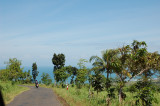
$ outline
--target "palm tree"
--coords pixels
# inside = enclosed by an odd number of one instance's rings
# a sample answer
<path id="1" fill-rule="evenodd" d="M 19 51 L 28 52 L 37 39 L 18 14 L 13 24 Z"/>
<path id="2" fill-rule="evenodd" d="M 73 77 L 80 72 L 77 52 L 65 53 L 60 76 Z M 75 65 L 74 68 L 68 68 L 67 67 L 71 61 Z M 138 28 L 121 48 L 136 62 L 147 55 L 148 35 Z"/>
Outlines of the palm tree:
<path id="1" fill-rule="evenodd" d="M 100 71 L 101 72 L 106 72 L 107 74 L 107 79 L 109 79 L 109 74 L 113 73 L 112 72 L 112 64 L 111 64 L 114 60 L 115 54 L 116 56 L 117 51 L 113 49 L 108 49 L 110 50 L 103 51 L 102 54 L 102 58 L 101 58 L 97 56 L 91 56 L 90 61 L 90 62 L 94 60 L 93 64 L 91 65 L 93 65 L 93 69 L 96 70 Z"/>

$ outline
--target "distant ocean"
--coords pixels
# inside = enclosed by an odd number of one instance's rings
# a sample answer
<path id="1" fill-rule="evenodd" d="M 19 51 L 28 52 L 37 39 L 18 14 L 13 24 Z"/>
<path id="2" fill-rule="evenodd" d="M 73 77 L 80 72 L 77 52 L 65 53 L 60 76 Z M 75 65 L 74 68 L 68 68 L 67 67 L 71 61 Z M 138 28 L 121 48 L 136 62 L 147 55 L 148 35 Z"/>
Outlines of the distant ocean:
<path id="1" fill-rule="evenodd" d="M 38 75 L 36 79 L 39 81 L 41 80 L 42 73 L 45 72 L 43 73 L 48 73 L 50 76 L 52 80 L 52 82 L 54 82 L 53 71 L 53 67 L 38 67 L 39 74 Z M 24 67 L 23 71 L 29 72 L 27 71 L 30 70 L 30 74 L 32 75 L 32 67 Z M 6 67 L 0 67 L 0 69 L 6 69 Z"/>
<path id="2" fill-rule="evenodd" d="M 38 69 L 36 69 L 40 72 L 39 73 L 36 79 L 39 81 L 41 80 L 42 73 L 45 72 L 43 73 L 48 73 L 52 80 L 52 82 L 54 82 L 53 71 L 53 67 L 38 67 Z M 29 69 L 30 71 L 31 76 L 32 74 L 32 67 L 24 67 L 24 70 L 22 71 L 27 71 L 27 73 Z"/>
<path id="3" fill-rule="evenodd" d="M 41 77 L 43 72 L 46 73 L 48 73 L 50 76 L 52 80 L 52 82 L 54 82 L 53 69 L 53 67 L 38 67 L 39 74 L 38 75 L 36 79 L 39 81 L 41 81 Z M 32 67 L 24 67 L 24 70 L 22 71 L 27 71 L 27 73 L 29 69 L 30 71 L 31 76 L 32 74 Z M 116 78 L 117 78 L 116 74 L 111 74 L 111 76 L 109 77 Z M 71 78 L 68 78 L 66 82 L 66 83 L 70 83 Z M 154 75 L 154 76 L 151 77 L 155 79 L 158 77 Z M 139 78 L 134 78 L 136 79 L 132 79 L 132 81 L 135 81 Z M 7 67 L 0 67 L 0 69 L 4 69 Z M 106 73 L 104 73 L 103 74 L 106 78 Z M 88 81 L 87 80 L 87 82 L 88 82 Z"/>

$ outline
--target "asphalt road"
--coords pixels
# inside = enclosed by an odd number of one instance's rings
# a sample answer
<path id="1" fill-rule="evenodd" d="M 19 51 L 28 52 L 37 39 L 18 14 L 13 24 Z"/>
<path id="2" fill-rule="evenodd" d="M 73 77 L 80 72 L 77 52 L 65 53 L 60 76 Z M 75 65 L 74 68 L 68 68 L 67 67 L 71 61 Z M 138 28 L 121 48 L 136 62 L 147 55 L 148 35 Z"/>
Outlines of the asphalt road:
<path id="1" fill-rule="evenodd" d="M 62 106 L 58 100 L 57 100 L 56 96 L 53 92 L 52 89 L 46 88 L 40 88 L 42 87 L 37 88 L 32 86 L 26 86 L 30 88 L 30 90 L 26 91 L 19 95 L 15 97 L 13 101 L 9 104 L 6 106 Z"/>

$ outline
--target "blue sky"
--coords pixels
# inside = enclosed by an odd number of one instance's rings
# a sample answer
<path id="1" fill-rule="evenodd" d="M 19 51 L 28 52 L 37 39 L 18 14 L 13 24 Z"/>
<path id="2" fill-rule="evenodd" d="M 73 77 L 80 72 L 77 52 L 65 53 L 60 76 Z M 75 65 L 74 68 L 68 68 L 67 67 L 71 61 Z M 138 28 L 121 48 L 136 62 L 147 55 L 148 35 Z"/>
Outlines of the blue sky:
<path id="1" fill-rule="evenodd" d="M 66 65 L 71 65 L 76 66 L 77 62 L 81 58 L 89 59 L 92 55 L 96 55 L 101 56 L 101 51 L 108 49 L 120 47 L 125 44 L 130 44 L 133 40 L 146 41 L 148 45 L 148 50 L 152 52 L 155 51 L 160 51 L 160 0 L 44 0 L 0 0 L 0 67 L 5 66 L 4 62 L 11 58 L 17 57 L 16 58 L 22 61 L 22 66 L 31 66 L 33 62 L 36 62 L 38 66 L 53 66 L 51 60 L 53 56 L 53 53 L 64 53 L 66 57 Z"/>

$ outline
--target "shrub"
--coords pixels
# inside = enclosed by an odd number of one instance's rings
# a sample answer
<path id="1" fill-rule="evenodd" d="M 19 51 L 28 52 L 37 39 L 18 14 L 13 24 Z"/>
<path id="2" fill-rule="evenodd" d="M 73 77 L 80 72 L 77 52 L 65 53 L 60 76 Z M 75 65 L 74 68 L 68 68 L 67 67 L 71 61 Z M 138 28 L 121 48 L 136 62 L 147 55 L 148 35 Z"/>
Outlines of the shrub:
<path id="1" fill-rule="evenodd" d="M 43 77 L 41 79 L 43 84 L 44 83 L 46 85 L 50 85 L 52 83 L 52 79 L 50 77 L 48 73 L 44 73 L 44 71 L 41 77 Z"/>

